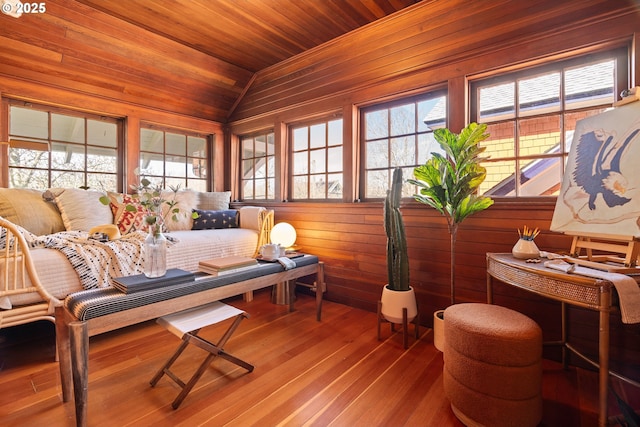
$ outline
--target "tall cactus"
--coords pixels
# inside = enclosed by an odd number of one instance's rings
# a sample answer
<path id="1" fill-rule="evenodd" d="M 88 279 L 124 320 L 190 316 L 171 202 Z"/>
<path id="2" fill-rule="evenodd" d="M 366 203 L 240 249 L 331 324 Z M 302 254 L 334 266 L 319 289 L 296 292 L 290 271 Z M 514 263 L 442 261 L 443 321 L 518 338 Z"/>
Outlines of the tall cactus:
<path id="1" fill-rule="evenodd" d="M 402 191 L 402 169 L 396 168 L 393 173 L 391 189 L 387 191 L 387 194 L 384 205 L 384 226 L 387 237 L 387 261 L 389 288 L 399 291 L 409 291 L 409 263 L 407 249 L 407 244 L 405 230 L 402 216 L 399 208 Z"/>

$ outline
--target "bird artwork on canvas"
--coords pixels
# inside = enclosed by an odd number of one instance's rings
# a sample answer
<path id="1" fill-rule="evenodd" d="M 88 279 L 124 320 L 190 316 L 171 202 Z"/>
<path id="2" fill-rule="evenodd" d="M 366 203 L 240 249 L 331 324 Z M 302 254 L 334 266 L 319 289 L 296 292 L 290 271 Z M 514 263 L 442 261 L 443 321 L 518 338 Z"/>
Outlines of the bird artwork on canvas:
<path id="1" fill-rule="evenodd" d="M 586 234 L 599 234 L 633 236 L 640 236 L 640 175 L 638 171 L 640 155 L 640 101 L 636 103 L 610 110 L 577 122 L 567 163 L 550 230 L 577 235 Z"/>
<path id="2" fill-rule="evenodd" d="M 632 140 L 636 137 L 640 129 L 635 129 L 631 134 L 622 140 L 614 138 L 614 135 L 608 135 L 600 130 L 595 130 L 582 135 L 576 148 L 576 167 L 573 173 L 574 182 L 589 195 L 588 206 L 590 210 L 596 209 L 595 203 L 597 196 L 601 195 L 604 202 L 608 207 L 621 206 L 632 200 L 624 196 L 630 181 L 621 173 L 620 162 L 622 156 Z"/>

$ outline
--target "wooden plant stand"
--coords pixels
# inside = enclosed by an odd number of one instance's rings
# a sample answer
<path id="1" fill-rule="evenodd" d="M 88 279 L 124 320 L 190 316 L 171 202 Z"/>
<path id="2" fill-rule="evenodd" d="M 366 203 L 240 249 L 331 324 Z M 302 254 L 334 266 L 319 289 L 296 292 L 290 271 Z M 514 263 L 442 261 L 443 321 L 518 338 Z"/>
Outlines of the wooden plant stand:
<path id="1" fill-rule="evenodd" d="M 416 316 L 411 322 L 408 321 L 407 309 L 405 306 L 403 309 L 403 319 L 402 323 L 403 333 L 403 345 L 406 350 L 408 347 L 408 324 L 410 323 L 414 323 L 414 329 L 415 339 L 417 340 L 419 337 L 420 311 L 418 310 Z M 381 340 L 381 323 L 390 323 L 391 331 L 392 333 L 395 332 L 395 323 L 389 321 L 383 316 L 381 311 L 382 307 L 382 302 L 378 300 L 377 311 L 377 330 L 378 340 Z"/>

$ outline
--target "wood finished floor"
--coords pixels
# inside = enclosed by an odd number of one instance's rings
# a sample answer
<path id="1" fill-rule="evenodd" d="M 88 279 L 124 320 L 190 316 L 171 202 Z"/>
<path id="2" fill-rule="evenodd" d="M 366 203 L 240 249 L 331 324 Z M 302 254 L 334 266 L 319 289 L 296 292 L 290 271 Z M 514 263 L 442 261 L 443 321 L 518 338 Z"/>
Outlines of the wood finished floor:
<path id="1" fill-rule="evenodd" d="M 262 291 L 249 303 L 234 298 L 230 303 L 251 313 L 227 344 L 227 351 L 255 365 L 255 371 L 250 373 L 224 360 L 216 359 L 177 411 L 170 405 L 180 389 L 165 376 L 154 389 L 149 386 L 149 380 L 177 347 L 180 340 L 152 321 L 91 338 L 89 370 L 89 426 L 413 426 L 456 427 L 462 425 L 454 416 L 444 395 L 442 381 L 443 355 L 433 348 L 431 330 L 423 328 L 418 342 L 411 338 L 409 349 L 403 350 L 401 333 L 392 334 L 387 325 L 383 330 L 383 340 L 377 341 L 376 314 L 325 301 L 322 322 L 315 322 L 314 300 L 310 295 L 299 294 L 295 312 L 288 313 L 285 306 L 271 304 L 269 292 Z M 62 403 L 57 364 L 54 360 L 53 327 L 46 322 L 32 326 L 10 328 L 0 331 L 0 421 L 3 426 L 74 426 L 73 403 Z M 559 364 L 545 360 L 543 381 L 544 417 L 541 426 L 596 426 L 597 378 L 595 373 L 578 369 L 563 370 Z M 174 371 L 183 378 L 189 377 L 206 355 L 201 349 L 188 348 L 175 365 Z M 201 335 L 214 342 L 227 326 L 217 325 L 202 330 Z"/>

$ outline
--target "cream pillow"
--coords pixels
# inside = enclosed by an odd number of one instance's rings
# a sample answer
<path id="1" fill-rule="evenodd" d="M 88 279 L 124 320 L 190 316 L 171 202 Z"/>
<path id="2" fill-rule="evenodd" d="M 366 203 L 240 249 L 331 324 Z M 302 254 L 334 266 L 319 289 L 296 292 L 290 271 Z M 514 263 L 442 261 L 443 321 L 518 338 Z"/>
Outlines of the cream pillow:
<path id="1" fill-rule="evenodd" d="M 66 230 L 59 212 L 54 203 L 43 200 L 42 191 L 32 189 L 10 188 L 0 188 L 0 216 L 17 225 L 21 226 L 35 235 L 44 235 Z"/>
<path id="2" fill-rule="evenodd" d="M 47 190 L 42 196 L 46 198 L 52 197 L 56 204 L 60 212 L 65 227 L 67 231 L 88 231 L 95 226 L 113 223 L 113 215 L 109 205 L 105 205 L 99 200 L 104 193 L 97 191 L 77 189 L 72 188 L 66 189 L 55 188 Z"/>
<path id="3" fill-rule="evenodd" d="M 199 201 L 198 208 L 202 210 L 228 210 L 230 205 L 231 191 L 226 191 L 224 192 L 203 192 L 199 193 Z"/>
<path id="4" fill-rule="evenodd" d="M 198 205 L 198 193 L 190 190 L 183 190 L 175 193 L 175 199 L 178 203 L 173 207 L 179 209 L 180 211 L 177 215 L 177 222 L 172 219 L 173 214 L 168 212 L 170 208 L 165 204 L 163 204 L 163 217 L 165 217 L 165 228 L 170 231 L 188 230 L 192 230 L 193 221 L 191 216 L 193 209 L 196 209 Z M 174 199 L 174 191 L 162 191 L 162 196 L 164 200 L 169 201 Z"/>

